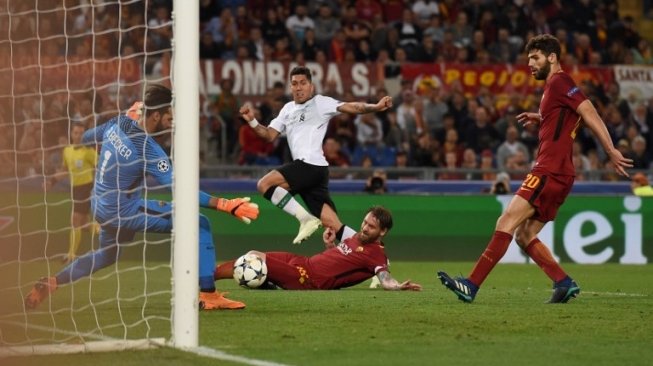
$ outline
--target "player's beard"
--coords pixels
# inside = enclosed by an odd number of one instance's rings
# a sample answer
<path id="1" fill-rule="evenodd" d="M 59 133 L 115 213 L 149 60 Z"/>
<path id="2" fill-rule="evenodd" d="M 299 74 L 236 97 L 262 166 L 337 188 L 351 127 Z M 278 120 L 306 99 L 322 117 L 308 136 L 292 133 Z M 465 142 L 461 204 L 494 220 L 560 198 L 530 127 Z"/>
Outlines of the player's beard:
<path id="1" fill-rule="evenodd" d="M 534 76 L 536 80 L 546 80 L 550 72 L 551 68 L 551 65 L 547 60 L 545 64 L 541 69 L 537 70 Z"/>

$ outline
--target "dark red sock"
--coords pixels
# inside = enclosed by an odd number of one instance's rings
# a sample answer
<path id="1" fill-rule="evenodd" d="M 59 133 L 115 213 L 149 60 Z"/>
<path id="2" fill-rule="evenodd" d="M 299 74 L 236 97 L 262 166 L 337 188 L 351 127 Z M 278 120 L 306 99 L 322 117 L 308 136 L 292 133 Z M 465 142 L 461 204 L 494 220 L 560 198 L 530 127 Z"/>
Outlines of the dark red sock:
<path id="1" fill-rule="evenodd" d="M 557 282 L 565 278 L 567 275 L 553 257 L 549 249 L 537 238 L 534 238 L 528 245 L 525 250 L 526 252 L 534 261 L 546 274 L 549 278 L 555 282 Z"/>
<path id="2" fill-rule="evenodd" d="M 512 235 L 508 233 L 499 231 L 495 231 L 488 245 L 476 264 L 468 278 L 472 283 L 479 287 L 480 287 L 488 275 L 506 252 L 509 245 L 512 240 Z"/>
<path id="3" fill-rule="evenodd" d="M 229 261 L 224 263 L 217 266 L 216 267 L 214 271 L 214 280 L 226 279 L 234 277 L 233 276 L 233 268 L 235 261 Z"/>

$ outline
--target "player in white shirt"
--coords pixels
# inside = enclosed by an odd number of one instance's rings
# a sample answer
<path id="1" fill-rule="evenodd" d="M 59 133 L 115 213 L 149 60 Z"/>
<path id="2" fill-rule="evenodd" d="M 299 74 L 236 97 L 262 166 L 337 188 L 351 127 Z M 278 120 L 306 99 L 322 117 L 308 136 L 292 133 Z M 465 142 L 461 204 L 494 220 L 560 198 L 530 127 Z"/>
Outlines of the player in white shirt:
<path id="1" fill-rule="evenodd" d="M 356 231 L 342 224 L 336 213 L 335 205 L 331 199 L 328 188 L 329 173 L 328 164 L 323 154 L 322 145 L 330 119 L 339 113 L 362 114 L 383 111 L 392 106 L 392 97 L 384 96 L 376 105 L 358 102 L 342 102 L 326 96 L 315 95 L 310 69 L 303 66 L 297 66 L 290 71 L 291 89 L 293 100 L 284 106 L 277 117 L 267 127 L 258 123 L 254 116 L 254 112 L 248 104 L 241 107 L 240 114 L 254 130 L 258 136 L 270 142 L 274 141 L 281 133 L 286 133 L 293 161 L 269 172 L 257 182 L 257 188 L 260 193 L 278 207 L 299 220 L 300 224 L 299 232 L 292 243 L 297 244 L 305 240 L 322 225 L 335 231 L 338 238 L 351 236 Z M 299 194 L 307 205 L 310 213 L 293 198 L 294 194 Z"/>

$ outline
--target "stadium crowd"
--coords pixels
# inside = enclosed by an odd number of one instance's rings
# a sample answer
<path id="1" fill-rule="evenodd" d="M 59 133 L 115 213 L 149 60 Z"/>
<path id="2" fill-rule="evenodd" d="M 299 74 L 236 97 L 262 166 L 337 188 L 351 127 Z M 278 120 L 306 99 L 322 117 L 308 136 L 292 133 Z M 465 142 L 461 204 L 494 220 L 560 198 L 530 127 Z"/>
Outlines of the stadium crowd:
<path id="1" fill-rule="evenodd" d="M 652 44 L 638 34 L 633 17 L 620 17 L 617 0 L 325 0 L 303 1 L 279 0 L 200 0 L 200 57 L 227 60 L 346 62 L 384 63 L 386 80 L 398 77 L 400 64 L 411 63 L 527 64 L 522 45 L 533 35 L 544 33 L 556 34 L 563 46 L 562 61 L 564 66 L 587 65 L 607 67 L 618 64 L 653 64 Z M 483 86 L 473 95 L 465 94 L 461 85 L 426 84 L 423 92 L 415 93 L 412 81 L 402 81 L 391 111 L 361 116 L 342 114 L 332 119 L 323 148 L 331 166 L 405 166 L 442 168 L 437 179 L 496 179 L 495 171 L 509 171 L 513 179 L 521 179 L 537 153 L 537 128 L 518 125 L 514 116 L 523 111 L 536 111 L 542 91 L 529 95 L 514 94 L 500 107 L 496 96 Z M 147 5 L 137 1 L 97 8 L 94 12 L 82 6 L 59 11 L 39 13 L 39 26 L 32 20 L 12 23 L 12 41 L 26 41 L 12 46 L 14 52 L 23 52 L 33 59 L 44 53 L 78 57 L 138 59 L 152 79 L 166 80 L 169 74 L 171 25 L 171 0 L 147 1 Z M 71 94 L 65 91 L 42 96 L 29 88 L 38 88 L 37 73 L 13 105 L 5 93 L 1 101 L 0 127 L 11 130 L 11 115 L 17 125 L 17 151 L 35 161 L 30 170 L 39 169 L 44 156 L 56 161 L 56 148 L 45 154 L 41 152 L 66 141 L 69 117 L 90 127 L 102 117 L 127 108 L 139 95 L 141 83 L 126 83 L 117 91 L 108 87 Z M 236 113 L 245 100 L 232 92 L 233 80 L 220 81 L 221 93 L 203 97 L 201 124 L 205 139 L 202 153 L 206 163 L 220 151 L 227 151 L 226 163 L 249 165 L 275 165 L 291 159 L 283 139 L 272 145 L 258 139 Z M 653 100 L 621 99 L 618 84 L 583 82 L 580 88 L 595 103 L 616 145 L 628 157 L 634 158 L 636 170 L 650 169 L 653 152 Z M 573 158 L 578 170 L 578 180 L 619 180 L 615 174 L 588 174 L 607 169 L 605 155 L 588 130 L 578 135 Z M 266 125 L 289 99 L 285 83 L 277 83 L 256 104 L 257 119 Z M 0 162 L 12 159 L 10 133 L 0 133 Z M 328 81 L 323 94 L 348 102 L 355 99 L 350 90 L 340 94 Z M 370 101 L 388 93 L 384 85 L 377 85 Z M 469 173 L 469 169 L 488 169 L 487 173 Z M 49 126 L 47 134 L 40 126 L 43 120 Z M 17 8 L 34 6 L 18 2 Z M 37 6 L 45 8 L 47 0 Z M 38 41 L 50 37 L 52 42 Z"/>

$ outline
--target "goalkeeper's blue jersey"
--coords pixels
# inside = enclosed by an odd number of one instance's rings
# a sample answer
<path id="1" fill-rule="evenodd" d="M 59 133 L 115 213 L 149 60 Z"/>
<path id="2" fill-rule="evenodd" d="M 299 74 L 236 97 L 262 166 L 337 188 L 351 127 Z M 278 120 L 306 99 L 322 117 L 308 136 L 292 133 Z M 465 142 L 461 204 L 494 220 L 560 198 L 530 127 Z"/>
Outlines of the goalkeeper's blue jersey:
<path id="1" fill-rule="evenodd" d="M 93 129 L 86 131 L 81 142 L 86 144 L 93 143 L 101 144 L 101 148 L 96 169 L 93 199 L 95 214 L 100 218 L 114 218 L 120 213 L 124 215 L 132 212 L 142 205 L 141 197 L 146 184 L 146 175 L 150 175 L 155 179 L 159 186 L 150 188 L 170 187 L 172 180 L 172 166 L 168 156 L 159 144 L 143 130 L 138 126 L 137 122 L 124 115 L 120 115 Z"/>

